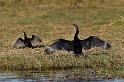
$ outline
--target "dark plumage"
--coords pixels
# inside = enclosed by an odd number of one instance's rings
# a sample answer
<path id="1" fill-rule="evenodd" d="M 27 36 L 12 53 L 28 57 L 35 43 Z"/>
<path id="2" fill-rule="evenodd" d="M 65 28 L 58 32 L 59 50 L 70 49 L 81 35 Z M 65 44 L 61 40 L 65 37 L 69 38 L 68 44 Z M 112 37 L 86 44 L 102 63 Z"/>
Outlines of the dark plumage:
<path id="1" fill-rule="evenodd" d="M 90 36 L 87 38 L 83 40 L 81 40 L 78 38 L 79 30 L 77 26 L 78 25 L 73 24 L 76 28 L 76 32 L 74 36 L 74 40 L 71 41 L 63 39 L 59 39 L 50 45 L 49 45 L 45 51 L 46 52 L 53 52 L 57 50 L 61 50 L 72 51 L 76 54 L 82 54 L 82 49 L 85 50 L 87 50 L 95 47 L 99 47 L 103 49 L 107 49 L 111 47 L 111 45 L 105 41 L 96 36 Z"/>
<path id="2" fill-rule="evenodd" d="M 74 40 L 71 41 L 63 39 L 59 39 L 52 44 L 48 46 L 46 50 L 44 51 L 47 52 L 53 52 L 57 50 L 62 50 L 71 51 L 75 52 L 73 53 L 77 55 L 80 54 L 82 54 L 82 49 L 81 40 L 78 38 L 79 30 L 77 26 L 78 25 L 73 24 L 76 28 L 76 32 L 74 36 Z"/>
<path id="3" fill-rule="evenodd" d="M 22 38 L 18 38 L 14 44 L 13 47 L 16 48 L 25 48 L 27 46 L 24 44 L 24 40 Z"/>
<path id="4" fill-rule="evenodd" d="M 33 34 L 31 38 L 29 38 L 27 37 L 25 33 L 26 32 L 22 32 L 24 33 L 24 39 L 20 38 L 17 39 L 13 46 L 15 48 L 23 48 L 27 47 L 32 48 L 41 47 L 40 41 L 41 42 L 43 41 L 38 37 L 34 35 Z"/>
<path id="5" fill-rule="evenodd" d="M 26 32 L 22 32 L 24 33 L 24 41 L 25 46 L 30 48 L 33 47 L 31 43 L 31 39 L 33 38 L 27 38 L 26 34 L 25 33 Z"/>
<path id="6" fill-rule="evenodd" d="M 72 41 L 67 40 L 63 39 L 59 39 L 57 40 L 53 43 L 47 47 L 48 48 L 44 51 L 47 52 L 53 52 L 57 50 L 64 50 L 69 51 L 73 51 L 73 45 Z"/>
<path id="7" fill-rule="evenodd" d="M 89 37 L 83 40 L 81 40 L 82 47 L 85 51 L 86 50 L 96 47 L 99 47 L 103 49 L 106 49 L 111 48 L 111 45 L 105 41 L 96 36 L 89 36 Z"/>
<path id="8" fill-rule="evenodd" d="M 81 40 L 78 38 L 79 30 L 77 26 L 78 25 L 73 24 L 76 28 L 76 32 L 74 36 L 74 40 L 72 41 L 73 43 L 73 48 L 74 46 L 73 50 L 75 54 L 82 54 L 82 49 Z"/>

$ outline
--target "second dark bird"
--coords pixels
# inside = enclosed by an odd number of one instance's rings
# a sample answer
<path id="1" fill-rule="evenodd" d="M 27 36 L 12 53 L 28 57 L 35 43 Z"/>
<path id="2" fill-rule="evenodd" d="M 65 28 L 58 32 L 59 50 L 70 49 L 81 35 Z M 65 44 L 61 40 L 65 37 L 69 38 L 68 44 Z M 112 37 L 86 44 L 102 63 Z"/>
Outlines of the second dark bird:
<path id="1" fill-rule="evenodd" d="M 23 34 L 24 32 L 24 39 L 20 38 L 17 39 L 13 45 L 14 48 L 23 48 L 27 47 L 31 48 L 42 47 L 42 45 L 40 44 L 42 41 L 38 36 L 32 35 L 31 39 L 30 37 L 29 39 L 24 31 Z"/>

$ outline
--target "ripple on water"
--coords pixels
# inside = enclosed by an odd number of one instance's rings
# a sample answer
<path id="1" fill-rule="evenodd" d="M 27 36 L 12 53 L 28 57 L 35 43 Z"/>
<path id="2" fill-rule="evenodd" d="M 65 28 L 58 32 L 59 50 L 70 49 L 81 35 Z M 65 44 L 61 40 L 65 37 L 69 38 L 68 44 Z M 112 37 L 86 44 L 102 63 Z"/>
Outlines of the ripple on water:
<path id="1" fill-rule="evenodd" d="M 99 75 L 95 75 L 95 73 L 93 71 L 89 72 L 90 71 L 86 72 L 87 71 L 79 73 L 81 72 L 79 71 L 77 72 L 80 72 L 76 74 L 74 71 L 75 70 L 61 70 L 57 71 L 59 70 L 55 71 L 55 70 L 53 71 L 46 71 L 34 72 L 36 71 L 31 72 L 27 71 L 29 72 L 20 71 L 22 72 L 0 72 L 0 82 L 124 82 L 124 79 L 120 78 L 113 78 L 113 77 L 110 79 L 106 79 L 106 78 L 102 76 L 100 77 Z"/>

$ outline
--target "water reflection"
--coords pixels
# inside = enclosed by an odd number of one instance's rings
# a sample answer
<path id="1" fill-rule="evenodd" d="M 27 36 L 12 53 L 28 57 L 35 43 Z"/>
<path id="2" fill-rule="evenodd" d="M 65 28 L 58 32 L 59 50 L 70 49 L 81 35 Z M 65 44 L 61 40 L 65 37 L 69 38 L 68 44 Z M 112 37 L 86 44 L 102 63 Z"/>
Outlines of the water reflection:
<path id="1" fill-rule="evenodd" d="M 124 79 L 120 79 L 112 77 L 108 79 L 103 75 L 101 74 L 97 74 L 95 70 L 85 70 L 85 71 L 81 69 L 79 70 L 61 70 L 45 71 L 21 71 L 7 72 L 9 71 L 0 72 L 0 82 L 124 82 Z"/>

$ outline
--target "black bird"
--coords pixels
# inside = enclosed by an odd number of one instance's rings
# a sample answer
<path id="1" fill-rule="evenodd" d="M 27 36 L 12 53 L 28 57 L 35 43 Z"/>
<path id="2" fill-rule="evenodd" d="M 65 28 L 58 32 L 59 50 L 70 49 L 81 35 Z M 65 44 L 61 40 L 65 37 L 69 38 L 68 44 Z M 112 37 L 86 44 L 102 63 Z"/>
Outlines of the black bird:
<path id="1" fill-rule="evenodd" d="M 82 49 L 81 40 L 78 38 L 79 30 L 77 26 L 78 25 L 73 24 L 76 28 L 76 32 L 74 36 L 74 40 L 72 41 L 73 43 L 73 48 L 74 46 L 73 50 L 75 54 L 82 54 Z"/>
<path id="2" fill-rule="evenodd" d="M 69 52 L 72 51 L 76 54 L 83 54 L 82 52 L 82 48 L 84 50 L 88 50 L 95 47 L 99 47 L 103 49 L 107 49 L 111 48 L 111 45 L 105 41 L 96 36 L 90 36 L 87 38 L 83 40 L 81 40 L 78 38 L 79 30 L 77 26 L 78 25 L 73 24 L 76 28 L 76 32 L 74 36 L 74 40 L 71 41 L 63 39 L 59 39 L 57 40 L 46 48 L 45 52 L 49 52 L 47 53 L 53 52 L 59 50 L 65 50 Z"/>
<path id="3" fill-rule="evenodd" d="M 29 38 L 27 37 L 25 32 L 23 32 L 24 34 L 24 39 L 20 38 L 17 39 L 13 46 L 15 48 L 23 48 L 27 47 L 32 48 L 40 47 L 43 46 L 39 43 L 43 41 L 38 37 L 34 35 L 33 34 L 31 38 Z"/>
<path id="4" fill-rule="evenodd" d="M 62 50 L 71 51 L 75 52 L 73 53 L 77 55 L 80 54 L 82 54 L 82 49 L 81 40 L 78 38 L 79 30 L 77 26 L 77 25 L 74 24 L 72 25 L 76 27 L 76 32 L 74 36 L 74 40 L 71 41 L 63 39 L 59 39 L 50 45 L 49 45 L 45 51 L 46 52 L 53 52 L 57 50 Z"/>
<path id="5" fill-rule="evenodd" d="M 25 31 L 24 33 L 23 31 L 24 35 L 24 43 L 26 47 L 32 48 L 33 47 L 31 43 L 31 38 L 27 38 Z"/>

